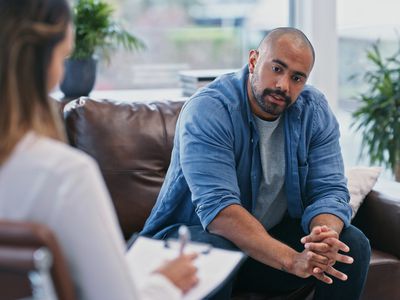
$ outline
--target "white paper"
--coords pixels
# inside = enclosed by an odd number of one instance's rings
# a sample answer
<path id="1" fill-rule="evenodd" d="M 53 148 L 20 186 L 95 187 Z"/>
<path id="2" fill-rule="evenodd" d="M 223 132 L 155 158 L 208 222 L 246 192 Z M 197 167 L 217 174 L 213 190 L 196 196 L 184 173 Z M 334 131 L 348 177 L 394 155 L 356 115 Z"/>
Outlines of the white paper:
<path id="1" fill-rule="evenodd" d="M 209 245 L 196 243 L 189 243 L 185 249 L 185 253 L 200 253 L 194 263 L 198 269 L 198 273 L 199 283 L 183 297 L 184 300 L 195 300 L 202 299 L 222 283 L 230 274 L 243 257 L 243 253 L 238 251 L 230 251 L 217 248 L 213 248 Z M 139 288 L 144 285 L 146 277 L 166 261 L 176 258 L 179 252 L 179 243 L 176 241 L 168 241 L 168 247 L 165 247 L 165 241 L 156 240 L 144 237 L 139 237 L 128 251 L 127 254 L 128 263 L 132 265 L 131 270 L 134 280 Z"/>

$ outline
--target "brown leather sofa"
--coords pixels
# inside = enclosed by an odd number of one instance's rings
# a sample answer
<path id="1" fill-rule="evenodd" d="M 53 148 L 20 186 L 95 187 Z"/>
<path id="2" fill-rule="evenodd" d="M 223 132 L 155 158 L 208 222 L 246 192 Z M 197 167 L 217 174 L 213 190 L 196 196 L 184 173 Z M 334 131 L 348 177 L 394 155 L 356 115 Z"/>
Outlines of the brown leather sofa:
<path id="1" fill-rule="evenodd" d="M 154 204 L 169 165 L 176 121 L 184 101 L 142 102 L 129 101 L 119 102 L 108 100 L 94 100 L 83 97 L 66 105 L 64 109 L 65 122 L 70 143 L 95 158 L 99 164 L 115 206 L 124 236 L 127 240 L 135 232 L 140 231 Z M 370 240 L 373 250 L 366 287 L 362 299 L 367 300 L 383 299 L 388 300 L 400 299 L 400 199 L 381 191 L 373 190 L 366 198 L 353 223 L 363 230 Z M 312 287 L 306 287 L 289 295 L 265 295 L 245 294 L 235 290 L 235 299 L 312 299 Z M 394 187 L 400 190 L 400 184 L 393 182 Z"/>

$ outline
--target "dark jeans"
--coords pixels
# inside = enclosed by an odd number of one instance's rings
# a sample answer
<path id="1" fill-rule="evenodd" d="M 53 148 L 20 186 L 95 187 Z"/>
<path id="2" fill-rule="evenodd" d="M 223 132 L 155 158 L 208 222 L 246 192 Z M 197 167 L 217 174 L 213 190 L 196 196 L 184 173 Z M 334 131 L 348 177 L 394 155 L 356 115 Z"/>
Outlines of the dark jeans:
<path id="1" fill-rule="evenodd" d="M 296 276 L 270 267 L 250 258 L 245 261 L 241 267 L 236 277 L 226 283 L 217 293 L 208 299 L 230 299 L 233 283 L 235 281 L 235 287 L 242 291 L 254 292 L 281 293 L 289 292 L 314 282 L 316 285 L 315 299 L 321 299 L 325 300 L 334 299 L 354 300 L 359 298 L 364 286 L 369 265 L 370 257 L 370 247 L 369 242 L 363 233 L 354 226 L 350 226 L 342 231 L 339 239 L 350 247 L 349 255 L 354 258 L 354 262 L 350 265 L 341 263 L 336 263 L 335 268 L 348 275 L 347 281 L 343 281 L 333 278 L 333 284 L 329 285 L 322 282 L 316 279 L 312 276 L 305 279 Z M 305 235 L 300 226 L 300 221 L 286 217 L 282 222 L 270 230 L 269 234 L 300 252 L 305 248 L 300 242 L 301 237 Z M 198 226 L 190 226 L 191 238 L 195 241 L 209 243 L 216 247 L 233 250 L 238 250 L 234 244 L 220 236 L 205 232 L 200 225 Z M 177 238 L 177 228 L 173 228 L 166 234 L 164 238 Z"/>

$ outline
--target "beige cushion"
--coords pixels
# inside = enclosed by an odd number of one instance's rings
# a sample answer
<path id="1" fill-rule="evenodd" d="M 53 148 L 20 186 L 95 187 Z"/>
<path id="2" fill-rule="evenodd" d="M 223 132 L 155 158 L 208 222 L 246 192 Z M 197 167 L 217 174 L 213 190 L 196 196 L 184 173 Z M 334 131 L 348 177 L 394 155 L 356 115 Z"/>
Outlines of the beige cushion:
<path id="1" fill-rule="evenodd" d="M 371 191 L 375 184 L 383 168 L 377 167 L 363 167 L 353 167 L 345 169 L 345 174 L 348 179 L 347 185 L 349 190 L 350 196 L 350 204 L 352 208 L 352 217 L 353 219 L 367 194 Z"/>

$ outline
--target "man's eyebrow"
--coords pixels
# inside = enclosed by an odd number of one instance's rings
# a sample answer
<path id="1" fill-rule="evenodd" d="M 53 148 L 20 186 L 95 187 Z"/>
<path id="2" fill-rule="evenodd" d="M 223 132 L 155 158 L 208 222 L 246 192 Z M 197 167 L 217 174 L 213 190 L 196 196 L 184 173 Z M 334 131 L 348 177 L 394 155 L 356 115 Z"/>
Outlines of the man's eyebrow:
<path id="1" fill-rule="evenodd" d="M 278 59 L 273 59 L 272 61 L 284 67 L 284 68 L 288 68 L 288 65 L 284 62 Z M 307 78 L 307 75 L 305 73 L 298 71 L 293 72 L 297 75 L 302 76 L 302 77 Z"/>
<path id="2" fill-rule="evenodd" d="M 278 59 L 273 59 L 272 61 L 281 65 L 285 68 L 288 68 L 288 65 L 282 61 Z"/>
<path id="3" fill-rule="evenodd" d="M 304 73 L 299 71 L 295 71 L 294 73 L 299 76 L 301 76 L 307 79 L 307 75 Z"/>

